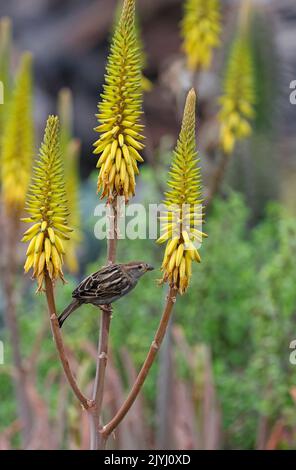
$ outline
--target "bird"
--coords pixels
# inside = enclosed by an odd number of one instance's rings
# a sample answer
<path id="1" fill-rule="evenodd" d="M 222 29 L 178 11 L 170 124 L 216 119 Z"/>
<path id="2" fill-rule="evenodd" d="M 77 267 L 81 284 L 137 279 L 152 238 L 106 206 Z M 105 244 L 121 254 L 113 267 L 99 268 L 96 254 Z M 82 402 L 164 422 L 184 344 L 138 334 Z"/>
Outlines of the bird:
<path id="1" fill-rule="evenodd" d="M 76 288 L 72 293 L 73 300 L 64 310 L 58 318 L 59 327 L 61 328 L 66 319 L 83 304 L 90 304 L 97 306 L 103 310 L 107 309 L 111 304 L 131 291 L 136 286 L 138 281 L 146 272 L 154 269 L 151 265 L 140 261 L 136 261 L 123 264 L 112 264 L 103 267 L 98 271 L 85 278 Z"/>

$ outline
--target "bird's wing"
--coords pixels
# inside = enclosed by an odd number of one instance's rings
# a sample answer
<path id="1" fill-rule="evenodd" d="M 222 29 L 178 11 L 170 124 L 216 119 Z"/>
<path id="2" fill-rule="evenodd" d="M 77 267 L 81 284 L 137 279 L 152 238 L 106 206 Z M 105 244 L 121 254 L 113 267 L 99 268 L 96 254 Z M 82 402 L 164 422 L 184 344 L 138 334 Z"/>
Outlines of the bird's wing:
<path id="1" fill-rule="evenodd" d="M 130 281 L 119 265 L 112 265 L 104 267 L 100 270 L 90 275 L 82 281 L 74 291 L 73 290 L 72 296 L 85 301 L 100 300 L 107 303 L 111 303 L 112 299 L 125 295 L 131 287 Z"/>

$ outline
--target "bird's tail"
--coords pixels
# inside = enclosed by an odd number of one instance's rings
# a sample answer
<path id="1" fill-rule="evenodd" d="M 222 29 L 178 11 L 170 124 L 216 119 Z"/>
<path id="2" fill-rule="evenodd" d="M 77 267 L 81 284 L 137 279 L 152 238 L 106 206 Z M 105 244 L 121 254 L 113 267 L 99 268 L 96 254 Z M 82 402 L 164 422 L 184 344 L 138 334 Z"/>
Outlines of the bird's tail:
<path id="1" fill-rule="evenodd" d="M 61 328 L 63 324 L 70 314 L 74 312 L 81 304 L 81 301 L 77 299 L 73 299 L 73 300 L 65 309 L 58 318 L 59 326 Z"/>

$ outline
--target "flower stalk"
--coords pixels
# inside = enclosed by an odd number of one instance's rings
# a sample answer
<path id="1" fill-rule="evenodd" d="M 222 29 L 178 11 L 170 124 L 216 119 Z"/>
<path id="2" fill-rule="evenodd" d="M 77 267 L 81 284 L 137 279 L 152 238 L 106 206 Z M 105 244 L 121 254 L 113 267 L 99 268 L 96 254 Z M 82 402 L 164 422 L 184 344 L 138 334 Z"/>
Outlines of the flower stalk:
<path id="1" fill-rule="evenodd" d="M 116 414 L 107 425 L 103 427 L 101 431 L 102 447 L 104 448 L 110 435 L 117 427 L 124 418 L 132 406 L 139 394 L 151 368 L 164 338 L 177 296 L 178 292 L 176 288 L 171 287 L 168 294 L 165 307 L 158 327 L 148 353 L 141 369 L 126 399 Z"/>
<path id="2" fill-rule="evenodd" d="M 171 210 L 172 201 L 177 207 L 178 215 L 182 209 L 184 201 L 189 204 L 189 208 L 194 209 L 194 203 L 200 202 L 200 195 L 201 191 L 200 180 L 200 172 L 197 166 L 197 154 L 195 148 L 195 107 L 196 97 L 193 88 L 189 93 L 186 101 L 182 126 L 170 172 L 171 189 L 166 195 L 166 204 L 168 208 L 167 215 L 168 222 L 165 230 L 165 234 L 158 240 L 160 243 L 168 240 L 172 234 L 172 220 L 171 215 L 175 214 L 175 209 Z M 105 448 L 108 438 L 124 418 L 132 406 L 139 394 L 153 364 L 166 332 L 176 300 L 178 293 L 183 294 L 188 287 L 190 278 L 187 271 L 182 271 L 181 268 L 185 261 L 178 263 L 178 276 L 172 277 L 171 272 L 167 273 L 165 266 L 167 266 L 167 251 L 166 249 L 163 268 L 165 271 L 163 281 L 169 281 L 170 285 L 165 307 L 156 332 L 145 360 L 141 369 L 126 399 L 114 417 L 101 430 L 101 448 Z M 185 260 L 184 256 L 178 254 L 179 246 L 184 242 L 185 232 L 184 230 L 174 246 L 175 253 L 174 258 L 176 261 L 177 256 Z M 195 230 L 190 222 L 187 234 L 188 238 L 193 237 L 193 232 L 189 230 Z M 190 214 L 195 214 L 193 210 Z"/>
<path id="3" fill-rule="evenodd" d="M 53 286 L 53 282 L 47 272 L 45 275 L 45 290 L 52 333 L 55 341 L 56 346 L 59 356 L 64 372 L 69 384 L 78 400 L 79 400 L 84 409 L 87 410 L 93 406 L 92 401 L 85 397 L 79 388 L 68 361 L 60 329 L 57 318 Z"/>
<path id="4" fill-rule="evenodd" d="M 96 373 L 93 391 L 94 411 L 91 417 L 91 439 L 90 446 L 91 450 L 99 450 L 105 448 L 106 441 L 101 433 L 103 427 L 102 420 L 102 409 L 104 393 L 105 378 L 108 356 L 109 335 L 112 315 L 112 307 L 109 305 L 101 311 L 100 328 L 100 335 L 99 339 L 97 360 Z M 118 218 L 116 202 L 117 204 L 116 198 L 109 207 L 113 221 L 111 228 L 112 232 L 109 237 L 107 251 L 107 264 L 114 264 L 116 260 L 117 238 L 117 220 Z"/>
<path id="5" fill-rule="evenodd" d="M 116 209 L 118 196 L 124 196 L 126 203 L 135 193 L 135 175 L 139 174 L 138 165 L 143 159 L 139 152 L 144 148 L 142 141 L 145 137 L 139 133 L 144 129 L 140 122 L 140 117 L 142 113 L 142 68 L 143 64 L 136 26 L 135 17 L 135 0 L 124 0 L 121 15 L 113 36 L 111 50 L 106 69 L 104 92 L 101 96 L 102 100 L 98 105 L 99 111 L 97 115 L 100 124 L 95 130 L 100 133 L 100 137 L 95 143 L 95 154 L 100 155 L 97 165 L 99 169 L 98 184 L 98 192 L 101 192 L 101 198 L 106 197 L 111 213 L 109 215 L 112 229 L 108 239 L 107 260 L 108 264 L 114 263 L 116 259 L 117 231 L 117 214 Z M 101 449 L 105 445 L 100 432 L 102 428 L 102 420 L 101 415 L 103 400 L 110 327 L 112 310 L 110 306 L 102 310 L 101 316 L 97 366 L 93 393 L 94 407 L 94 412 L 91 418 L 91 449 Z"/>
<path id="6" fill-rule="evenodd" d="M 26 209 L 30 216 L 22 220 L 33 225 L 25 232 L 22 242 L 29 242 L 26 255 L 25 270 L 33 269 L 33 278 L 37 279 L 38 291 L 45 290 L 51 327 L 51 328 L 59 358 L 69 385 L 85 410 L 92 414 L 94 403 L 83 394 L 78 386 L 67 357 L 58 321 L 55 303 L 54 290 L 54 282 L 59 278 L 65 283 L 62 269 L 64 249 L 62 240 L 69 238 L 70 229 L 67 222 L 68 212 L 63 172 L 63 167 L 60 150 L 59 119 L 55 116 L 48 116 L 43 142 L 40 149 L 39 156 L 34 168 L 32 180 L 27 197 Z"/>

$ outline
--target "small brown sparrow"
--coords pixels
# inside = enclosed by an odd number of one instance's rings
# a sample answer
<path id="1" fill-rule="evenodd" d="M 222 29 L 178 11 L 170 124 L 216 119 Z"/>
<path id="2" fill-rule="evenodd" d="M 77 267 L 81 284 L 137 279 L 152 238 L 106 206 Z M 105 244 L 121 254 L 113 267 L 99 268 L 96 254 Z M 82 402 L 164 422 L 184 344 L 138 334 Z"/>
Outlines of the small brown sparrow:
<path id="1" fill-rule="evenodd" d="M 150 265 L 143 262 L 132 262 L 125 264 L 114 264 L 106 266 L 84 279 L 72 293 L 73 300 L 66 308 L 58 318 L 60 329 L 67 317 L 83 304 L 90 303 L 103 309 L 128 293 L 135 287 L 138 281 L 146 272 L 155 269 Z"/>

